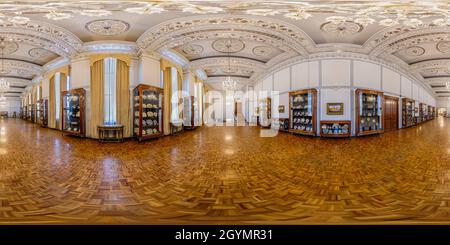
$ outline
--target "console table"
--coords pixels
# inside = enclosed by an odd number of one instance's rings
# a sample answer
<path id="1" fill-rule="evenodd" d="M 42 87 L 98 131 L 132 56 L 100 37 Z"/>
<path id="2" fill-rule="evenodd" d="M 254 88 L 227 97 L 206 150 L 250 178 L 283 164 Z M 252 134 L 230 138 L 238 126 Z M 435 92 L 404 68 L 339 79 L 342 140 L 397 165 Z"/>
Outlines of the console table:
<path id="1" fill-rule="evenodd" d="M 97 126 L 99 138 L 100 143 L 101 142 L 123 142 L 123 134 L 124 126 L 122 125 L 99 125 L 101 126 Z"/>

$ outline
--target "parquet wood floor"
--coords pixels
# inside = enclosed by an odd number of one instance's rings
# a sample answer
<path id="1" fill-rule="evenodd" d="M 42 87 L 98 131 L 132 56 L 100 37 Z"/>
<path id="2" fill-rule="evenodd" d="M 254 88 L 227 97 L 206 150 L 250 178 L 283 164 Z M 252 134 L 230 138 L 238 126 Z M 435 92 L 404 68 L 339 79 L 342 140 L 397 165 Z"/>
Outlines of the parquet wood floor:
<path id="1" fill-rule="evenodd" d="M 391 132 L 378 136 L 347 139 L 329 139 L 305 137 L 282 133 L 273 138 L 260 138 L 258 127 L 205 127 L 179 135 L 141 143 L 129 140 L 122 144 L 101 143 L 93 140 L 62 136 L 60 132 L 43 128 L 18 119 L 5 119 L 0 122 L 0 224 L 23 223 L 85 223 L 200 224 L 273 224 L 351 223 L 450 223 L 450 119 L 440 118 L 420 126 Z"/>

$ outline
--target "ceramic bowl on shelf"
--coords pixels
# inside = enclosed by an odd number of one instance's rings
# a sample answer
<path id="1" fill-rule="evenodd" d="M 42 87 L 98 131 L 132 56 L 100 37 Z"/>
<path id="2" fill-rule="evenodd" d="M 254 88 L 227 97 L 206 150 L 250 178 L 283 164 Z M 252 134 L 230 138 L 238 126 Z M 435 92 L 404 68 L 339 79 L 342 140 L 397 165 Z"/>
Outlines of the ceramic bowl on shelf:
<path id="1" fill-rule="evenodd" d="M 143 103 L 142 108 L 147 108 L 147 106 L 148 105 L 144 104 Z"/>

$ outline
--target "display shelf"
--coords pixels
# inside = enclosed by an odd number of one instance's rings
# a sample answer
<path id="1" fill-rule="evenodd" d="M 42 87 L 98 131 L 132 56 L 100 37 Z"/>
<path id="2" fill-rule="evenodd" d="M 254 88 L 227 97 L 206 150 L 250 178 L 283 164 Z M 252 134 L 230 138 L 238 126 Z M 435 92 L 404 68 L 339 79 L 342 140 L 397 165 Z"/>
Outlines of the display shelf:
<path id="1" fill-rule="evenodd" d="M 317 107 L 316 103 L 317 97 L 317 90 L 313 89 L 308 89 L 306 90 L 293 91 L 289 93 L 289 131 L 293 133 L 307 135 L 316 135 L 316 115 Z"/>
<path id="2" fill-rule="evenodd" d="M 82 137 L 86 136 L 85 135 L 85 95 L 86 93 L 84 89 L 80 88 L 61 92 L 61 98 L 62 122 L 62 130 L 65 134 L 70 135 Z"/>
<path id="3" fill-rule="evenodd" d="M 415 125 L 414 106 L 415 101 L 407 98 L 403 98 L 402 101 L 402 126 L 403 128 L 410 127 L 414 125 Z"/>
<path id="4" fill-rule="evenodd" d="M 35 115 L 36 115 L 35 119 L 35 123 L 40 124 L 41 124 L 41 100 L 38 100 L 36 104 L 36 111 Z"/>
<path id="5" fill-rule="evenodd" d="M 258 100 L 259 116 L 259 125 L 262 127 L 266 128 L 270 127 L 271 123 L 271 98 L 268 97 L 263 99 Z"/>
<path id="6" fill-rule="evenodd" d="M 190 96 L 183 98 L 183 120 L 184 128 L 187 129 L 193 129 L 197 128 L 199 124 L 198 113 L 198 103 L 195 98 L 194 96 Z"/>
<path id="7" fill-rule="evenodd" d="M 46 99 L 41 99 L 40 102 L 40 114 L 39 112 L 40 118 L 40 123 L 42 127 L 48 127 L 48 100 Z"/>
<path id="8" fill-rule="evenodd" d="M 134 125 L 133 130 L 133 135 L 140 141 L 147 139 L 162 137 L 163 133 L 163 108 L 164 90 L 160 88 L 143 84 L 139 84 L 133 91 L 133 109 L 133 121 Z"/>
<path id="9" fill-rule="evenodd" d="M 320 121 L 320 135 L 323 137 L 350 137 L 351 135 L 351 121 Z"/>
<path id="10" fill-rule="evenodd" d="M 370 90 L 358 89 L 355 91 L 356 97 L 356 135 L 359 136 L 369 135 L 382 133 L 384 132 L 383 111 L 383 93 L 381 92 Z"/>
<path id="11" fill-rule="evenodd" d="M 289 131 L 289 119 L 287 118 L 277 118 L 279 119 L 274 119 L 271 124 L 271 128 L 278 127 L 279 131 Z"/>
<path id="12" fill-rule="evenodd" d="M 36 105 L 32 104 L 28 107 L 30 107 L 28 119 L 29 121 L 34 123 L 35 121 L 35 106 Z"/>

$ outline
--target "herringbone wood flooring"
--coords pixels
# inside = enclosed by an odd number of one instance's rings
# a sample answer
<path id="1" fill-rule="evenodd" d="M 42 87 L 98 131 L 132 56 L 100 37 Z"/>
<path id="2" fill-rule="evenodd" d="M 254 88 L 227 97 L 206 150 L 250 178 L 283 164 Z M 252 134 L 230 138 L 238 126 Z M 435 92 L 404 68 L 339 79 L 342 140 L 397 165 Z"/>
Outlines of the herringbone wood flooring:
<path id="1" fill-rule="evenodd" d="M 178 135 L 142 143 L 130 140 L 122 144 L 107 144 L 88 139 L 81 139 L 63 136 L 58 132 L 19 120 L 10 119 L 1 121 L 0 142 L 0 223 L 95 223 L 196 224 L 299 224 L 322 223 L 450 223 L 450 119 L 440 118 L 417 127 L 391 132 L 379 136 L 347 139 L 328 139 L 296 136 L 284 133 L 272 138 L 259 137 L 260 129 L 256 127 L 204 127 Z"/>

